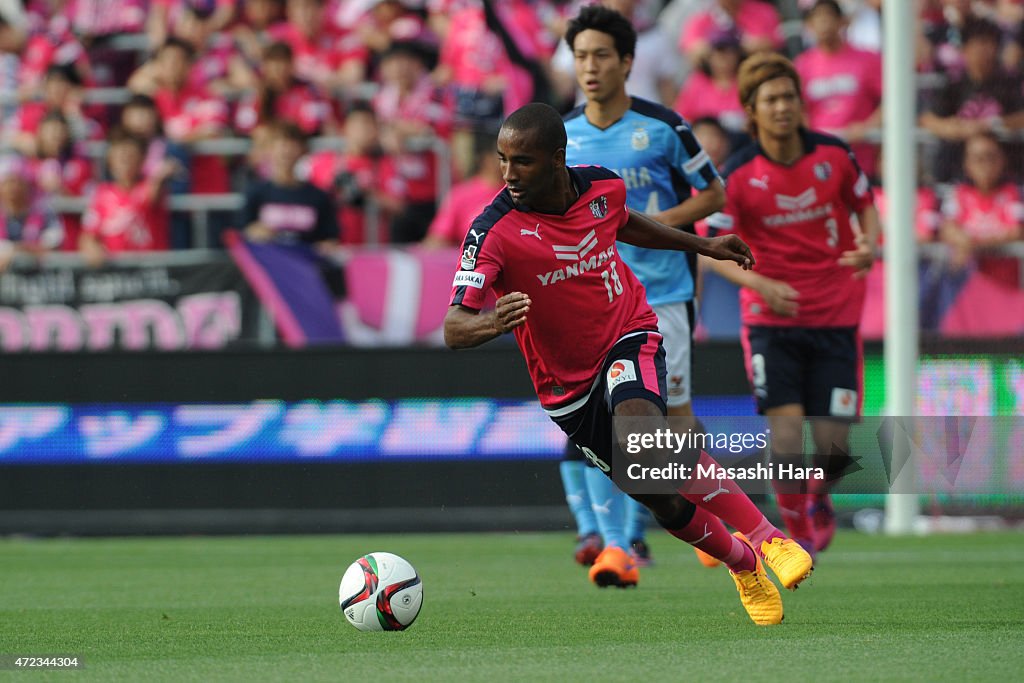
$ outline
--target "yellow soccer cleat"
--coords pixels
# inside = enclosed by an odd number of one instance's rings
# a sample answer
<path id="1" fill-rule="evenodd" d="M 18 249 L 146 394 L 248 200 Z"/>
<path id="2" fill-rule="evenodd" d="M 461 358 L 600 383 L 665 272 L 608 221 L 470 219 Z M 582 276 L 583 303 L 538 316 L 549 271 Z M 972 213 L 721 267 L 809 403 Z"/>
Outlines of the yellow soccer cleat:
<path id="1" fill-rule="evenodd" d="M 776 575 L 783 587 L 790 590 L 795 590 L 801 582 L 809 577 L 813 571 L 813 560 L 809 553 L 798 543 L 792 539 L 778 537 L 762 542 L 759 555 L 763 558 L 764 562 Z"/>
<path id="2" fill-rule="evenodd" d="M 782 598 L 779 592 L 768 576 L 759 557 L 754 553 L 757 568 L 753 571 L 730 572 L 740 596 L 741 603 L 754 623 L 761 626 L 780 624 L 784 618 Z M 749 547 L 751 547 L 741 533 L 737 532 L 733 534 Z"/>

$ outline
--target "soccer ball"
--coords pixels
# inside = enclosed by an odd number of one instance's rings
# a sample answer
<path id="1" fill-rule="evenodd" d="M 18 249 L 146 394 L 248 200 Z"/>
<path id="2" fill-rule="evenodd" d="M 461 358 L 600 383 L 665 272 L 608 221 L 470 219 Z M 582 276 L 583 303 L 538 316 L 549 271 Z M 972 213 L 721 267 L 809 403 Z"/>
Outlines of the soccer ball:
<path id="1" fill-rule="evenodd" d="M 339 602 L 346 619 L 357 629 L 363 631 L 392 631 L 403 630 L 412 624 L 420 611 L 422 604 L 422 584 L 419 576 L 411 564 L 401 557 L 388 552 L 374 552 L 366 555 L 351 564 L 343 575 L 339 589 Z"/>

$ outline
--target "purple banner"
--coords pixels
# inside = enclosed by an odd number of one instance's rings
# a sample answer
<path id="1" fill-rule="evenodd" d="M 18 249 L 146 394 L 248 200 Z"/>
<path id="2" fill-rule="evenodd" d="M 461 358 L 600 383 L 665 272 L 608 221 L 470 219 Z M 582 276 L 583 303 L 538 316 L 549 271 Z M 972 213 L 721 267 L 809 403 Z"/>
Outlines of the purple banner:
<path id="1" fill-rule="evenodd" d="M 270 313 L 282 340 L 291 348 L 320 344 L 342 343 L 343 337 L 335 305 L 335 300 L 325 278 L 331 277 L 331 264 L 307 245 L 258 244 L 247 241 L 234 232 L 227 239 L 231 255 L 262 303 Z M 338 268 L 338 281 L 342 277 Z"/>

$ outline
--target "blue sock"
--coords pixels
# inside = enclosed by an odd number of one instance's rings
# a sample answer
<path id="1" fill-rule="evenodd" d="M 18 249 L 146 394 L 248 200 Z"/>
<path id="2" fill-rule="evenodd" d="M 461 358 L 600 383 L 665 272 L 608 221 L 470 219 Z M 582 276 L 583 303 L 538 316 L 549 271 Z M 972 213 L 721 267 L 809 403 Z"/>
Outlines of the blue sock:
<path id="1" fill-rule="evenodd" d="M 585 476 L 590 498 L 597 522 L 605 547 L 616 546 L 625 550 L 629 550 L 629 544 L 625 534 L 626 502 L 630 499 L 616 487 L 612 480 L 596 467 L 586 467 Z"/>
<path id="2" fill-rule="evenodd" d="M 646 536 L 646 531 L 651 515 L 648 509 L 634 499 L 629 498 L 627 504 L 626 529 L 627 533 L 627 537 L 631 543 L 638 540 L 645 540 Z"/>
<path id="3" fill-rule="evenodd" d="M 584 536 L 598 531 L 597 521 L 591 506 L 591 501 L 585 481 L 584 471 L 588 468 L 583 460 L 565 460 L 560 463 L 560 472 L 568 506 L 576 522 L 578 536 Z"/>

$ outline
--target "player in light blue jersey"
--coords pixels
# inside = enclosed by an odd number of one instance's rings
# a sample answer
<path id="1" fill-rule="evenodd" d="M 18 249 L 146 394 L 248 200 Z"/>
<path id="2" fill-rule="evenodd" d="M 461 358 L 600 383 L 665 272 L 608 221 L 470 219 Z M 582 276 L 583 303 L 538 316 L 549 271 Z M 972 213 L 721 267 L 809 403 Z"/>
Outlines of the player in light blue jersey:
<path id="1" fill-rule="evenodd" d="M 565 39 L 573 53 L 577 82 L 587 101 L 564 117 L 568 139 L 566 154 L 568 165 L 598 165 L 614 170 L 626 183 L 628 208 L 645 213 L 664 224 L 693 232 L 693 224 L 724 207 L 725 188 L 714 166 L 681 116 L 658 104 L 628 95 L 626 84 L 635 54 L 636 32 L 624 15 L 605 6 L 595 5 L 583 7 L 568 26 Z M 697 426 L 691 407 L 691 349 L 694 314 L 695 261 L 682 253 L 648 249 L 617 243 L 617 250 L 646 288 L 648 301 L 657 313 L 667 355 L 669 416 L 690 419 Z M 570 446 L 561 468 L 567 499 L 576 518 L 580 539 L 576 556 L 578 561 L 594 560 L 587 551 L 596 545 L 592 527 L 597 525 L 604 546 L 631 547 L 639 565 L 650 559 L 643 532 L 647 521 L 641 506 L 617 489 L 609 478 L 586 466 Z"/>

